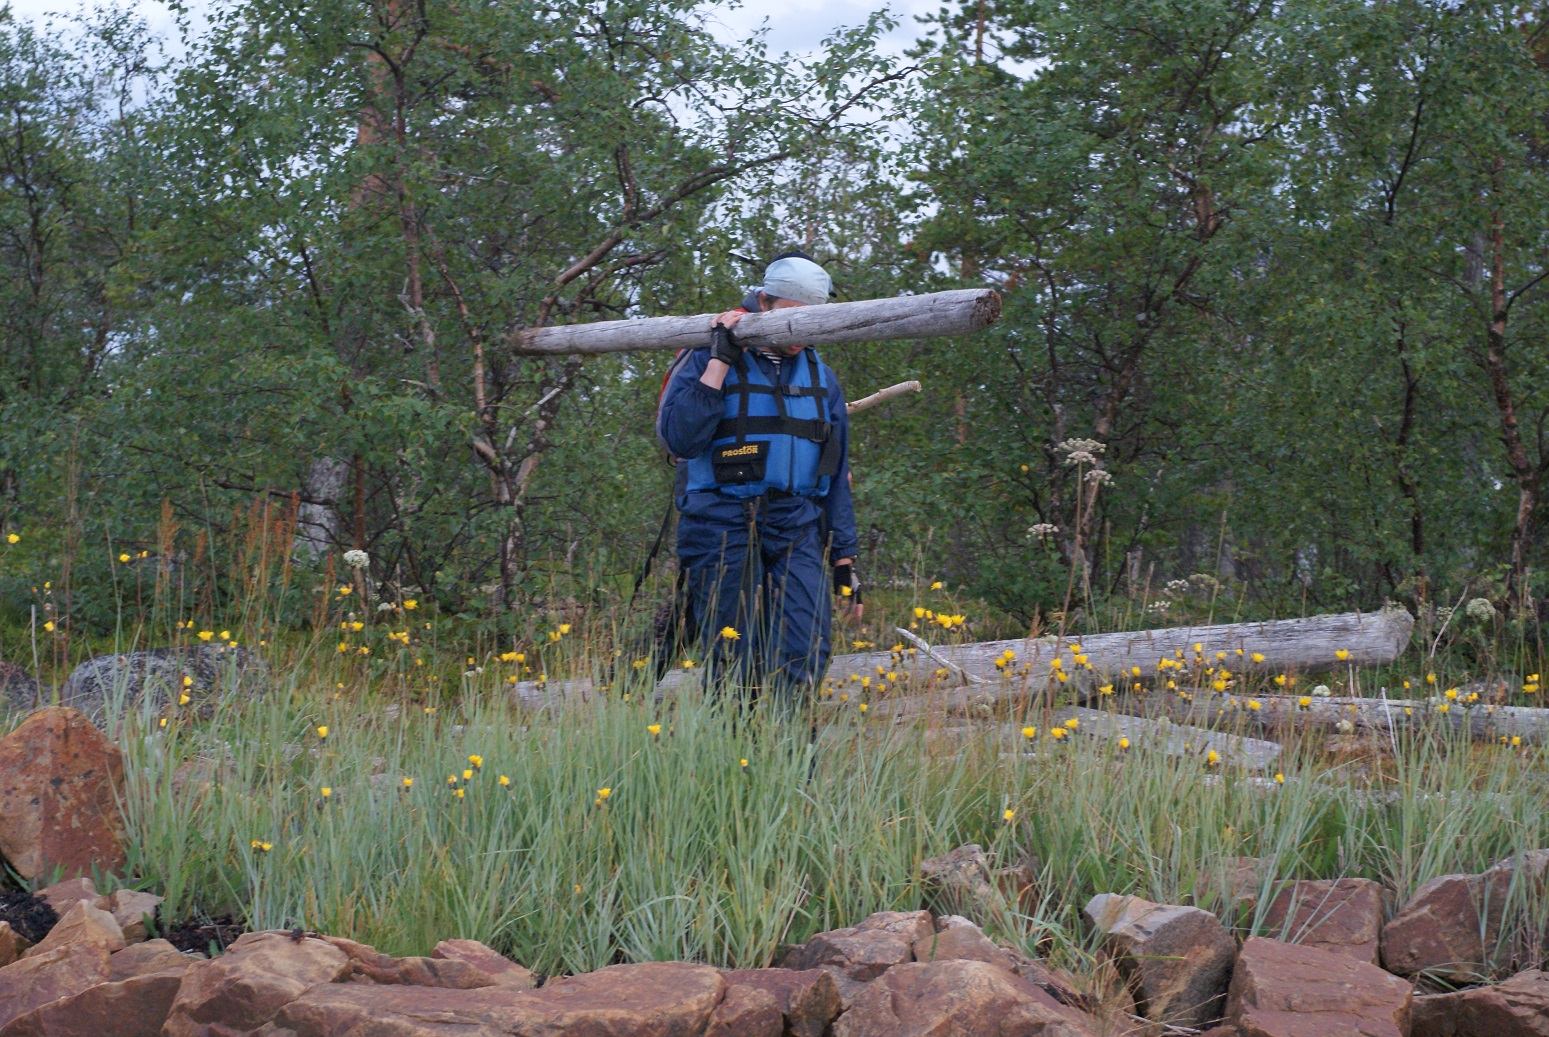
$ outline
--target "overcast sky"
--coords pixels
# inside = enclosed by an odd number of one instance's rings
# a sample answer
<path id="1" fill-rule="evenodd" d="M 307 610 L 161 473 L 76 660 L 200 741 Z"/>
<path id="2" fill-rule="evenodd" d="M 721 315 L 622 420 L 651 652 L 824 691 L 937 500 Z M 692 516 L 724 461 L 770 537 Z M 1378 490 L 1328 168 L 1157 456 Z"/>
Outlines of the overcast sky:
<path id="1" fill-rule="evenodd" d="M 860 24 L 874 10 L 888 5 L 901 25 L 883 41 L 885 49 L 896 54 L 916 40 L 920 29 L 913 16 L 934 11 L 940 6 L 940 0 L 784 0 L 775 6 L 751 2 L 732 10 L 720 4 L 706 4 L 714 12 L 713 17 L 728 38 L 750 35 L 767 17 L 771 50 L 776 52 L 787 51 L 807 55 L 818 49 L 824 36 L 837 26 Z M 73 12 L 82 7 L 73 0 L 9 0 L 14 15 L 37 20 L 51 12 Z M 175 44 L 178 35 L 173 17 L 164 4 L 151 0 L 133 5 L 154 29 Z M 189 4 L 196 14 L 205 5 L 198 0 Z"/>

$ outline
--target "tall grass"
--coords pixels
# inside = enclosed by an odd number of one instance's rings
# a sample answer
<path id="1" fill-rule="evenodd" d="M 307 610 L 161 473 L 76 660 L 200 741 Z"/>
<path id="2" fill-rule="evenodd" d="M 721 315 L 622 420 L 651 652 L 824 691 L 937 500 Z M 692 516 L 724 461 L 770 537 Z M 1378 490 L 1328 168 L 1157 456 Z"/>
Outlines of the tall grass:
<path id="1" fill-rule="evenodd" d="M 1438 873 L 1480 869 L 1507 854 L 1548 845 L 1542 751 L 1472 747 L 1440 729 L 1401 743 L 1391 774 L 1373 776 L 1326 764 L 1313 740 L 1287 751 L 1284 782 L 1210 767 L 1201 760 L 1080 737 L 1007 744 L 1000 728 L 871 722 L 852 703 L 821 713 L 819 726 L 747 717 L 694 693 L 658 704 L 643 683 L 626 683 L 609 695 L 545 712 L 515 709 L 493 680 L 439 706 L 373 691 L 365 678 L 341 688 L 331 659 L 289 672 L 265 698 L 224 704 L 212 719 L 127 712 L 117 718 L 126 752 L 130 869 L 165 890 L 170 918 L 237 913 L 256 927 L 303 927 L 351 936 L 393 953 L 423 953 L 443 937 L 481 938 L 543 973 L 576 972 L 623 960 L 690 959 L 740 967 L 769 964 L 780 946 L 881 910 L 920 907 L 920 859 L 977 841 L 1006 863 L 1028 861 L 1038 875 L 1038 909 L 987 920 L 1003 937 L 1076 965 L 1091 951 L 1078 911 L 1093 892 L 1135 892 L 1154 900 L 1197 904 L 1234 920 L 1229 871 L 1238 856 L 1264 857 L 1263 892 L 1286 878 L 1365 876 L 1383 880 L 1399 898 Z"/>

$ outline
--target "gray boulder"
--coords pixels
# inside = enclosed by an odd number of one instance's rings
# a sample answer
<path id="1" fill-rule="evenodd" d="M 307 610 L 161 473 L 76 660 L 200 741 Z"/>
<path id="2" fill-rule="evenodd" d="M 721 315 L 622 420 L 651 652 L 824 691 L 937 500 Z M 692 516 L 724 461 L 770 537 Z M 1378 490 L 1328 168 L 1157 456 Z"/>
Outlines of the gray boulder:
<path id="1" fill-rule="evenodd" d="M 270 683 L 268 669 L 261 658 L 244 647 L 205 644 L 182 648 L 161 648 L 144 651 L 95 657 L 78 666 L 66 680 L 60 691 L 61 704 L 77 709 L 102 726 L 108 697 L 121 695 L 124 708 L 145 708 L 157 711 L 187 693 L 190 699 L 187 708 L 204 717 L 212 716 L 216 703 L 233 696 L 256 697 L 266 692 Z"/>
<path id="2" fill-rule="evenodd" d="M 36 679 L 23 667 L 17 664 L 0 660 L 0 705 L 7 709 L 30 710 L 39 706 L 49 704 L 49 694 L 40 687 Z"/>

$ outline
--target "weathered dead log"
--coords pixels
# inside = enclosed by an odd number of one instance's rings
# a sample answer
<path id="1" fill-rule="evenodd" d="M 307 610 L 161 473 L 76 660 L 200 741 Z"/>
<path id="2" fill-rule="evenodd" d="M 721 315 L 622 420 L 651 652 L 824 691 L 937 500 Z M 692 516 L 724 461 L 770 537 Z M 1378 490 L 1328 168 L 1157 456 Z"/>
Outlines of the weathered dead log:
<path id="1" fill-rule="evenodd" d="M 736 326 L 736 341 L 747 347 L 831 344 L 945 337 L 973 333 L 998 321 L 1001 305 L 999 293 L 988 289 L 969 289 L 814 306 L 792 307 L 745 315 Z M 509 352 L 519 355 L 599 354 L 648 350 L 674 350 L 707 345 L 714 313 L 566 325 L 515 331 L 504 339 Z"/>
<path id="2" fill-rule="evenodd" d="M 884 689 L 909 689 L 916 694 L 877 704 L 879 714 L 982 711 L 1007 698 L 1070 683 L 1073 690 L 1092 689 L 1105 682 L 1120 685 L 1157 676 L 1162 659 L 1192 663 L 1196 654 L 1216 667 L 1243 674 L 1316 673 L 1338 668 L 1392 663 L 1408 643 L 1414 620 L 1404 610 L 1319 616 L 1297 619 L 1092 635 L 1078 639 L 1049 637 L 935 646 L 906 640 L 915 636 L 903 630 L 896 650 L 834 656 L 825 683 L 835 689 L 865 681 L 867 698 Z M 552 682 L 546 690 L 527 682 L 516 687 L 517 699 L 532 704 L 589 694 L 591 682 Z M 665 691 L 693 678 L 692 674 L 673 670 L 658 688 Z M 932 689 L 928 697 L 917 694 L 923 688 Z"/>
<path id="3" fill-rule="evenodd" d="M 922 389 L 921 383 L 915 380 L 911 380 L 887 387 L 861 399 L 847 403 L 847 415 L 854 415 L 895 398 L 913 393 L 919 393 Z"/>
<path id="4" fill-rule="evenodd" d="M 1549 709 L 1453 701 L 1438 695 L 1439 701 L 1397 699 L 1215 693 L 1211 691 L 1196 691 L 1185 694 L 1156 692 L 1120 697 L 1118 707 L 1129 713 L 1150 718 L 1162 717 L 1188 724 L 1207 724 L 1274 733 L 1312 730 L 1372 732 L 1385 736 L 1423 730 L 1449 732 L 1481 742 L 1511 742 L 1512 737 L 1533 745 L 1549 741 Z"/>
<path id="5" fill-rule="evenodd" d="M 928 705 L 923 701 L 900 701 L 891 708 L 909 712 L 976 708 L 1016 695 L 1044 691 L 1053 685 L 1070 684 L 1073 690 L 1091 690 L 1104 683 L 1123 685 L 1155 677 L 1174 662 L 1192 665 L 1196 657 L 1217 668 L 1245 674 L 1315 673 L 1338 668 L 1387 664 L 1395 660 L 1409 641 L 1414 619 L 1402 610 L 1307 617 L 1300 619 L 1162 629 L 1067 638 L 1051 637 L 935 646 L 901 645 L 902 651 L 837 656 L 831 664 L 827 679 L 838 684 L 863 679 L 890 684 L 974 685 L 936 695 Z"/>

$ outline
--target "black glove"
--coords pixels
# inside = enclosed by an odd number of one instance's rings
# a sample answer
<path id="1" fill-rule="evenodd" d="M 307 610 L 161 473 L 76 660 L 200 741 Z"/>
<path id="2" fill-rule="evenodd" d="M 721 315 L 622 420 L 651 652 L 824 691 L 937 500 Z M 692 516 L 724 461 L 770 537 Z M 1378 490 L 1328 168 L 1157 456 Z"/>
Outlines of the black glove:
<path id="1" fill-rule="evenodd" d="M 735 341 L 731 329 L 722 324 L 717 324 L 712 327 L 711 357 L 721 361 L 735 369 L 743 353 L 743 347 Z"/>
<path id="2" fill-rule="evenodd" d="M 860 581 L 851 562 L 833 566 L 833 592 L 836 596 L 840 596 L 846 604 L 859 605 L 863 603 Z"/>

